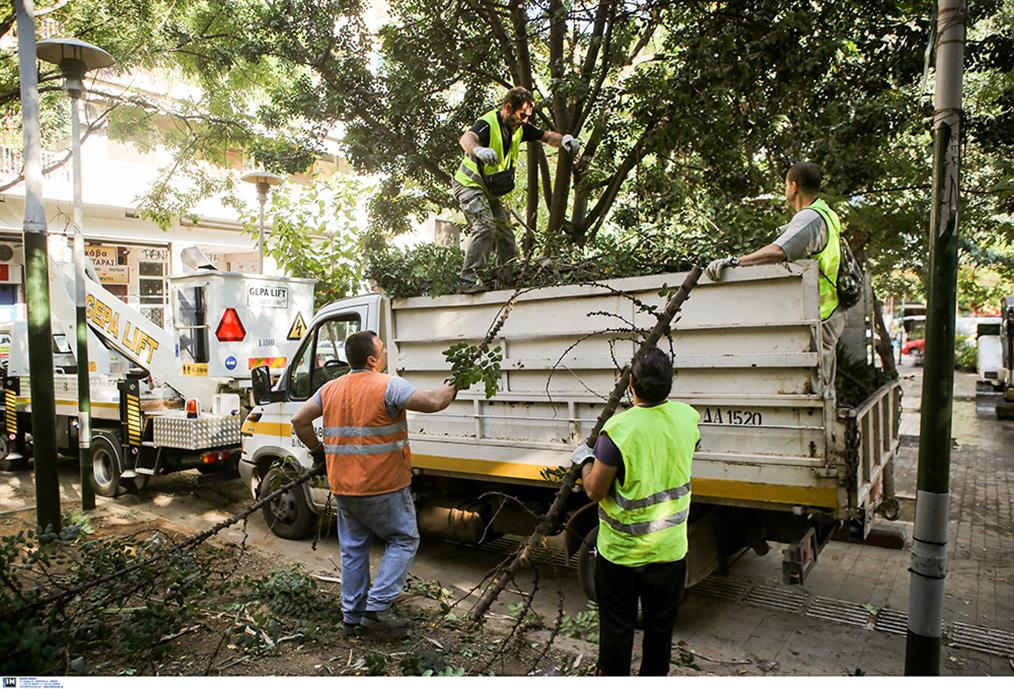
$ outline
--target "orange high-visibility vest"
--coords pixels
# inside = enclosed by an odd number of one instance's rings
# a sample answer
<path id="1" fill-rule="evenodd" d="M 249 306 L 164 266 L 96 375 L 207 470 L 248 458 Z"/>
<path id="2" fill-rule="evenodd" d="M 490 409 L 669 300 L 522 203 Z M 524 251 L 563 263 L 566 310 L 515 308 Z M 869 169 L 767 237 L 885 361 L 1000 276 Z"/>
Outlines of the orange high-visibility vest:
<path id="1" fill-rule="evenodd" d="M 323 413 L 323 439 L 330 490 L 337 495 L 375 495 L 397 491 L 411 484 L 411 466 L 406 415 L 403 409 L 395 419 L 389 418 L 385 404 L 385 392 L 391 376 L 371 371 L 349 373 L 326 384 L 320 391 Z"/>

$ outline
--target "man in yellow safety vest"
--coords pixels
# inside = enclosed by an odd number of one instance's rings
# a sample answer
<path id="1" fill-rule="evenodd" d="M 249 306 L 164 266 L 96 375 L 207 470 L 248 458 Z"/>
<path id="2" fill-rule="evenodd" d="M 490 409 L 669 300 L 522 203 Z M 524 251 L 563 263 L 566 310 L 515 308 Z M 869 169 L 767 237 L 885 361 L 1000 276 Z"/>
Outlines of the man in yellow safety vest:
<path id="1" fill-rule="evenodd" d="M 686 575 L 687 529 L 691 498 L 691 468 L 693 454 L 700 438 L 700 414 L 688 404 L 666 400 L 672 388 L 673 368 L 669 357 L 657 346 L 636 359 L 631 366 L 630 385 L 635 406 L 611 418 L 604 426 L 593 451 L 582 443 L 571 460 L 582 465 L 582 484 L 590 500 L 597 502 L 599 519 L 594 580 L 600 620 L 598 675 L 629 675 L 639 601 L 643 614 L 644 632 L 640 676 L 665 676 L 670 665 L 673 630 Z"/>
<path id="2" fill-rule="evenodd" d="M 581 144 L 573 136 L 542 129 L 531 123 L 534 110 L 534 97 L 525 87 L 514 87 L 506 93 L 500 109 L 487 112 L 460 138 L 459 143 L 465 154 L 452 179 L 452 190 L 469 224 L 470 234 L 460 277 L 462 291 L 471 293 L 486 289 L 479 274 L 485 267 L 489 256 L 495 251 L 497 258 L 494 267 L 499 288 L 513 286 L 513 262 L 517 252 L 515 236 L 501 198 L 513 190 L 516 164 L 522 142 L 536 141 L 562 148 L 570 155 L 576 155 Z"/>
<path id="3" fill-rule="evenodd" d="M 820 270 L 819 289 L 821 328 L 821 355 L 823 396 L 827 399 L 835 400 L 836 346 L 846 324 L 846 312 L 838 307 L 837 279 L 841 260 L 840 238 L 842 229 L 839 217 L 819 195 L 822 181 L 822 174 L 816 163 L 804 162 L 791 167 L 785 178 L 785 198 L 795 214 L 789 223 L 780 228 L 781 235 L 773 242 L 745 256 L 720 258 L 710 263 L 705 272 L 714 281 L 721 281 L 723 269 L 733 267 L 772 264 L 809 258 L 816 259 Z"/>

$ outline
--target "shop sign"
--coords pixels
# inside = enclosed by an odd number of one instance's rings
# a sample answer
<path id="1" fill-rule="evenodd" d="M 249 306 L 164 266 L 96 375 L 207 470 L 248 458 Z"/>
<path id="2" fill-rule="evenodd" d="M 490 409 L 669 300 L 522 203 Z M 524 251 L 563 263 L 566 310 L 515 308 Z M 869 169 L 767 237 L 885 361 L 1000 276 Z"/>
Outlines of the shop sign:
<path id="1" fill-rule="evenodd" d="M 125 285 L 129 284 L 129 266 L 111 265 L 109 266 L 96 266 L 96 274 L 102 284 L 112 284 Z"/>
<path id="2" fill-rule="evenodd" d="M 85 254 L 92 262 L 96 268 L 107 266 L 118 266 L 118 248 L 113 246 L 90 245 L 85 247 Z"/>

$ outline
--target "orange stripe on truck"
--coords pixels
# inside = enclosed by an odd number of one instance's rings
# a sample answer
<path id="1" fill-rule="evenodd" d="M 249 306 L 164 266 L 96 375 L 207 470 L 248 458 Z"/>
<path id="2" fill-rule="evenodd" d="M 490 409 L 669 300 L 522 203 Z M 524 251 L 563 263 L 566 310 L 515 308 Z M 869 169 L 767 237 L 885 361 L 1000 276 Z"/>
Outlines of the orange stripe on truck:
<path id="1" fill-rule="evenodd" d="M 248 368 L 252 369 L 258 366 L 267 366 L 271 369 L 280 369 L 284 368 L 287 362 L 287 357 L 252 357 L 248 359 Z"/>

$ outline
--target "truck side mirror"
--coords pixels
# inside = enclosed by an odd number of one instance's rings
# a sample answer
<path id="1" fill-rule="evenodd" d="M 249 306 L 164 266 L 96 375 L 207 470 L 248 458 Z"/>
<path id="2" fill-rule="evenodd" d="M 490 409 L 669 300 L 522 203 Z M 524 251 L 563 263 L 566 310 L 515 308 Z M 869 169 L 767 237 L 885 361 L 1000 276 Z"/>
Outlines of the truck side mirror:
<path id="1" fill-rule="evenodd" d="M 251 372 L 252 389 L 255 403 L 259 405 L 273 401 L 271 377 L 269 367 L 265 365 L 254 367 Z"/>

